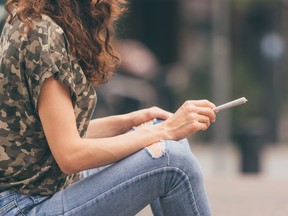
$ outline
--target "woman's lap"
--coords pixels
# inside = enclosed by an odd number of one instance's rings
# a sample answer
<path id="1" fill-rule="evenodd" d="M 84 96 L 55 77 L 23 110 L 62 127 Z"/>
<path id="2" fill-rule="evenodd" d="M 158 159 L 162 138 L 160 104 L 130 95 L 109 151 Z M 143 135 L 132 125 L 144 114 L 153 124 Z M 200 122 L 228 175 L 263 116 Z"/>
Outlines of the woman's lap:
<path id="1" fill-rule="evenodd" d="M 207 202 L 201 172 L 197 162 L 190 150 L 189 145 L 185 139 L 179 142 L 171 141 L 167 141 L 160 147 L 164 150 L 160 155 L 157 149 L 157 157 L 154 157 L 155 149 L 144 149 L 112 165 L 99 170 L 95 173 L 71 185 L 64 190 L 57 193 L 45 201 L 34 208 L 30 213 L 40 215 L 118 215 L 116 216 L 125 215 L 134 215 L 144 207 L 159 197 L 162 205 L 168 206 L 172 204 L 172 206 L 169 210 L 171 215 L 175 209 L 174 205 L 191 205 L 194 213 L 190 215 L 209 215 L 210 210 Z M 177 189 L 179 194 L 178 201 L 175 201 L 175 193 L 177 197 Z M 191 200 L 190 204 L 188 200 Z"/>

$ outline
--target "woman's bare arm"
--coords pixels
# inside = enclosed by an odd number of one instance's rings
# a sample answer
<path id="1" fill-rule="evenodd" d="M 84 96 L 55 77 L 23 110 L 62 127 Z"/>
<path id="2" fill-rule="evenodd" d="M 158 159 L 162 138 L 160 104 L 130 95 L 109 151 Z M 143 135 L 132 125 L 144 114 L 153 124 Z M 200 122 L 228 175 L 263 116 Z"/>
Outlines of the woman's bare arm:
<path id="1" fill-rule="evenodd" d="M 175 114 L 162 123 L 146 128 L 142 128 L 137 131 L 109 137 L 105 138 L 81 138 L 77 130 L 74 112 L 68 88 L 64 85 L 52 78 L 44 82 L 42 87 L 38 106 L 38 110 L 48 143 L 52 153 L 63 172 L 68 173 L 72 173 L 109 164 L 120 160 L 136 152 L 149 145 L 162 139 L 180 139 L 194 133 L 199 130 L 204 130 L 208 128 L 211 121 L 215 121 L 215 115 L 212 109 L 214 105 L 206 101 L 196 101 L 196 106 L 193 101 L 185 103 Z M 96 123 L 90 129 L 106 126 L 112 123 L 111 117 L 107 120 L 103 119 Z M 143 116 L 136 118 L 134 115 L 135 119 L 133 124 L 140 123 Z M 115 120 L 120 126 L 122 121 L 128 120 Z M 113 126 L 107 128 L 113 129 Z"/>
<path id="2" fill-rule="evenodd" d="M 126 114 L 106 117 L 102 118 L 95 119 L 90 122 L 87 132 L 87 138 L 101 138 L 115 136 L 125 133 L 132 129 L 132 127 L 137 126 L 143 123 L 151 120 L 155 118 L 159 118 L 165 120 L 173 114 L 157 107 L 152 107 L 146 109 L 140 110 Z"/>

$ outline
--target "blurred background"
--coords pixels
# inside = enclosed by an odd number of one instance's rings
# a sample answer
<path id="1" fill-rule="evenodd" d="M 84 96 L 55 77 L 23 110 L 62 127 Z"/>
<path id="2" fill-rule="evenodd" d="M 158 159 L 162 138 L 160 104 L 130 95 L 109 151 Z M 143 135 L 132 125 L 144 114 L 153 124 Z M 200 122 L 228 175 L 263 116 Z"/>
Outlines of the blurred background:
<path id="1" fill-rule="evenodd" d="M 155 105 L 173 112 L 187 99 L 208 99 L 218 105 L 245 96 L 248 100 L 247 104 L 220 112 L 217 116 L 217 121 L 207 131 L 198 133 L 189 138 L 191 142 L 191 149 L 199 160 L 206 180 L 208 193 L 215 216 L 259 216 L 288 215 L 288 91 L 287 78 L 288 4 L 287 0 L 132 0 L 129 5 L 129 11 L 120 21 L 117 28 L 117 47 L 123 59 L 117 76 L 104 86 L 97 87 L 98 103 L 93 118 L 114 114 L 120 114 Z M 1 29 L 5 14 L 2 0 L 0 8 Z M 151 215 L 150 209 L 146 209 L 138 215 Z"/>

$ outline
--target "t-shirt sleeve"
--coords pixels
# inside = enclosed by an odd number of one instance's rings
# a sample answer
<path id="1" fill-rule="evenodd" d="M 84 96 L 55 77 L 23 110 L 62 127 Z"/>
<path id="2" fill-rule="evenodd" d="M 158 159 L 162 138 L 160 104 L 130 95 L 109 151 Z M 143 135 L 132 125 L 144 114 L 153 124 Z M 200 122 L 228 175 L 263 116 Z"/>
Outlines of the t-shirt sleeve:
<path id="1" fill-rule="evenodd" d="M 36 112 L 38 112 L 38 101 L 40 94 L 41 88 L 45 80 L 51 77 L 53 77 L 60 82 L 64 84 L 69 88 L 72 101 L 75 96 L 75 85 L 73 81 L 74 79 L 72 71 L 70 57 L 68 53 L 68 43 L 64 33 L 62 29 L 58 26 L 54 24 L 48 23 L 47 26 L 44 23 L 43 26 L 39 24 L 34 28 L 30 31 L 27 37 L 27 43 L 24 50 L 24 68 L 23 66 L 27 86 L 30 98 Z"/>

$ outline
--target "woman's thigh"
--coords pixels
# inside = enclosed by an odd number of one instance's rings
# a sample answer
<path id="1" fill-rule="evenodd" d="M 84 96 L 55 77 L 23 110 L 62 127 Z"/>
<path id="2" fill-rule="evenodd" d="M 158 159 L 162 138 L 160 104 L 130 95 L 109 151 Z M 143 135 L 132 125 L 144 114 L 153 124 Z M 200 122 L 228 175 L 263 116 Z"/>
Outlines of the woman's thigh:
<path id="1" fill-rule="evenodd" d="M 134 215 L 158 197 L 164 197 L 168 194 L 171 199 L 174 199 L 170 192 L 174 189 L 176 184 L 181 184 L 181 180 L 190 181 L 181 188 L 184 194 L 188 186 L 192 192 L 186 198 L 194 201 L 199 200 L 200 207 L 202 201 L 206 202 L 206 196 L 202 181 L 200 169 L 196 160 L 192 153 L 186 140 L 179 141 L 181 142 L 169 141 L 163 141 L 159 144 L 155 144 L 132 155 L 71 185 L 63 191 L 57 193 L 48 200 L 43 203 L 37 211 L 41 215 L 111 215 L 124 216 Z M 165 205 L 166 200 L 164 198 L 160 201 Z M 191 203 L 194 209 L 197 203 Z M 202 207 L 207 208 L 206 204 Z M 185 199 L 185 195 L 181 196 Z"/>

